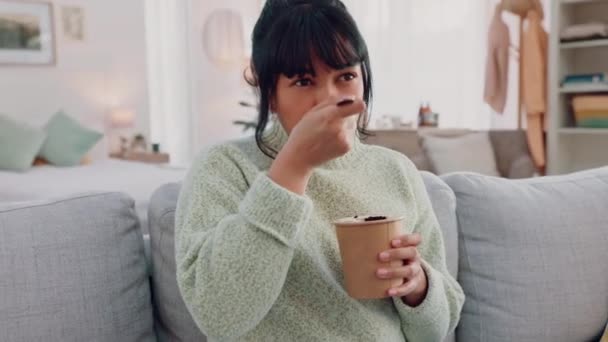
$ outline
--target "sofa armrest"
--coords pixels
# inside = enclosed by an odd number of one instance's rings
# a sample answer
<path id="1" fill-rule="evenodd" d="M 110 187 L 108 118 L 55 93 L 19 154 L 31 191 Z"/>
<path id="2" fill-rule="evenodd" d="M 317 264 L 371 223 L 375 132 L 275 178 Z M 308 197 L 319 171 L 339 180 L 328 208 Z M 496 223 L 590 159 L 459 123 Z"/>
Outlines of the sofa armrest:
<path id="1" fill-rule="evenodd" d="M 534 176 L 536 169 L 532 159 L 529 155 L 525 154 L 527 155 L 522 155 L 517 158 L 511 163 L 507 177 L 510 179 L 514 179 L 529 178 Z"/>

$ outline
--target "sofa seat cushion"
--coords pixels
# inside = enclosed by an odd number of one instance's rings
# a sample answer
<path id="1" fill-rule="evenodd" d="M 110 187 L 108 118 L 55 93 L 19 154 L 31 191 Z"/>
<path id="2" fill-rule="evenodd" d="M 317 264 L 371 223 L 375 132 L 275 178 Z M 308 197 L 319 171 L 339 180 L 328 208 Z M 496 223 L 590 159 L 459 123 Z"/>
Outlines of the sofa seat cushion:
<path id="1" fill-rule="evenodd" d="M 125 195 L 114 193 L 86 194 L 65 198 L 25 203 L 0 205 L 0 341 L 155 341 L 150 293 L 143 242 L 133 200 Z"/>
<path id="2" fill-rule="evenodd" d="M 457 333 L 458 341 L 553 341 L 589 341 L 599 338 L 608 318 L 608 214 L 608 167 L 564 176 L 536 178 L 523 180 L 509 180 L 473 174 L 452 174 L 443 178 L 455 193 L 457 200 L 457 213 L 459 229 L 459 281 L 467 296 Z"/>

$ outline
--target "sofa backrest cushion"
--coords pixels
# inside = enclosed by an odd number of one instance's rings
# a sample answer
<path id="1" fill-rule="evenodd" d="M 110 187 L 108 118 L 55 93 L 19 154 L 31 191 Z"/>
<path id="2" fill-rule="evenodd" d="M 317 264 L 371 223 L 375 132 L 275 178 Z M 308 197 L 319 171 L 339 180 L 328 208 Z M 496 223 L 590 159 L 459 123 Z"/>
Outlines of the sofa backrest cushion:
<path id="1" fill-rule="evenodd" d="M 160 341 L 206 341 L 205 337 L 192 318 L 183 301 L 177 284 L 174 239 L 174 229 L 175 211 L 181 184 L 171 183 L 162 186 L 154 192 L 151 198 L 148 214 L 152 260 L 152 289 L 154 306 L 155 324 L 158 336 Z"/>
<path id="2" fill-rule="evenodd" d="M 0 341 L 155 341 L 150 291 L 142 235 L 132 199 L 120 193 L 79 194 L 68 198 L 14 204 L 0 204 Z"/>
<path id="3" fill-rule="evenodd" d="M 449 272 L 453 276 L 457 279 L 458 273 L 458 231 L 456 213 L 456 199 L 454 194 L 450 187 L 437 176 L 424 170 L 421 174 L 428 194 L 441 229 L 446 250 L 446 260 Z"/>
<path id="4" fill-rule="evenodd" d="M 454 174 L 442 177 L 456 194 L 459 231 L 459 281 L 466 294 L 466 300 L 457 333 L 458 341 L 590 341 L 598 338 L 608 319 L 608 214 L 608 167 L 564 176 L 536 178 L 515 181 L 472 174 Z"/>
<path id="5" fill-rule="evenodd" d="M 443 237 L 446 253 L 446 261 L 448 270 L 454 278 L 458 278 L 458 236 L 456 212 L 456 201 L 455 196 L 450 187 L 437 176 L 429 172 L 423 171 L 421 174 L 434 211 L 440 225 Z M 455 336 L 453 332 L 443 342 L 455 342 Z"/>

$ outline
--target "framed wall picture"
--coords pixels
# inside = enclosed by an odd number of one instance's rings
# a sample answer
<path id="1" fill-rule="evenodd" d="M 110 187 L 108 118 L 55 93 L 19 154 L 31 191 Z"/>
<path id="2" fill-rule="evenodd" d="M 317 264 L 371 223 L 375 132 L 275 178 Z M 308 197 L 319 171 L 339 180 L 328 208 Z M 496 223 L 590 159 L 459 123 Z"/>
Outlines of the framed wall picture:
<path id="1" fill-rule="evenodd" d="M 82 7 L 68 6 L 62 6 L 61 9 L 62 19 L 63 33 L 66 38 L 75 41 L 84 41 L 84 11 Z"/>
<path id="2" fill-rule="evenodd" d="M 53 8 L 51 3 L 8 0 L 0 0 L 0 65 L 55 65 L 55 43 L 53 19 Z"/>

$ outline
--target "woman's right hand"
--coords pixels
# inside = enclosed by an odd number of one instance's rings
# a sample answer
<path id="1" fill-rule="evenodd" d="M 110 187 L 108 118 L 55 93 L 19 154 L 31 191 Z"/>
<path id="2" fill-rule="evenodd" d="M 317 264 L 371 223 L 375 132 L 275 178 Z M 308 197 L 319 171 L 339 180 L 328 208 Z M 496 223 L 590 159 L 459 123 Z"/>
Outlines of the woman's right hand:
<path id="1" fill-rule="evenodd" d="M 352 118 L 365 110 L 366 106 L 364 101 L 350 97 L 331 97 L 317 105 L 304 115 L 291 131 L 288 140 L 277 156 L 269 172 L 269 176 L 276 182 L 294 192 L 303 194 L 309 177 L 315 167 L 319 166 L 326 162 L 346 154 L 352 147 L 354 132 L 353 124 L 357 118 Z M 344 99 L 351 99 L 352 103 L 341 106 L 336 105 Z"/>
<path id="2" fill-rule="evenodd" d="M 305 114 L 292 130 L 288 140 L 280 154 L 289 154 L 290 159 L 304 170 L 311 170 L 328 161 L 346 154 L 352 148 L 352 138 L 354 134 L 354 128 L 352 124 L 356 119 L 352 116 L 357 115 L 365 110 L 365 104 L 362 100 L 358 100 L 354 97 L 331 97 L 320 103 Z M 351 100 L 351 103 L 341 106 L 336 105 L 344 100 Z"/>

